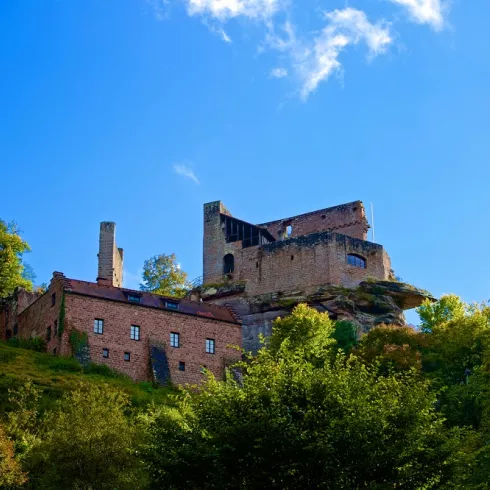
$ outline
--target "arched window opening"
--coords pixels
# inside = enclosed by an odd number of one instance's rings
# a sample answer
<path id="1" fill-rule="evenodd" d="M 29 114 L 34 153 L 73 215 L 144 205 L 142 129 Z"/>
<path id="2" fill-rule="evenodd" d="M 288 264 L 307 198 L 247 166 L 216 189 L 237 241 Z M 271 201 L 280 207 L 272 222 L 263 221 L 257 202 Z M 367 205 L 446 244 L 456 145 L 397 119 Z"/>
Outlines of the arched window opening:
<path id="1" fill-rule="evenodd" d="M 223 263 L 223 273 L 225 274 L 229 274 L 234 272 L 234 257 L 232 254 L 228 254 L 224 256 Z"/>
<path id="2" fill-rule="evenodd" d="M 287 226 L 286 227 L 286 236 L 289 237 L 292 235 L 292 227 L 293 226 L 289 225 Z"/>
<path id="3" fill-rule="evenodd" d="M 348 254 L 347 257 L 347 263 L 350 265 L 361 268 L 366 268 L 366 259 L 358 255 L 354 254 Z"/>

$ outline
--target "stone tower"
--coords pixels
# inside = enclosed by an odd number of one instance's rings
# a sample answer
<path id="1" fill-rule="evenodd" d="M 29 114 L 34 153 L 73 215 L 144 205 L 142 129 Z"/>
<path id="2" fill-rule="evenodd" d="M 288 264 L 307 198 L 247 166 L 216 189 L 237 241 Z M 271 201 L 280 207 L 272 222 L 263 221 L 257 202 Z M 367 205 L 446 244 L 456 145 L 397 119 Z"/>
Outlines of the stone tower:
<path id="1" fill-rule="evenodd" d="M 105 284 L 117 287 L 122 287 L 123 279 L 123 249 L 117 247 L 115 238 L 116 224 L 113 222 L 101 222 L 100 227 L 98 263 L 98 273 L 97 282 L 100 284 Z"/>

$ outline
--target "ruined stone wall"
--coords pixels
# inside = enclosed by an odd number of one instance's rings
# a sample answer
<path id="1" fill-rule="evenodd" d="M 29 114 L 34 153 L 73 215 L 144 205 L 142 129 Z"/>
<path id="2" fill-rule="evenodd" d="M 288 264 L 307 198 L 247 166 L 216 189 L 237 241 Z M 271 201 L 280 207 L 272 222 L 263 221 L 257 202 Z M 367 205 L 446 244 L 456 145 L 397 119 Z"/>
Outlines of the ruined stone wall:
<path id="1" fill-rule="evenodd" d="M 138 381 L 151 379 L 149 348 L 150 341 L 163 345 L 167 356 L 172 382 L 177 384 L 200 383 L 203 379 L 200 366 L 205 366 L 219 379 L 223 379 L 225 363 L 240 359 L 242 353 L 228 346 L 232 345 L 241 346 L 241 325 L 169 311 L 78 295 L 66 292 L 66 331 L 73 329 L 87 333 L 91 362 L 106 364 L 110 367 L 127 374 Z M 170 347 L 170 332 L 180 333 L 180 348 Z M 205 353 L 205 338 L 215 339 L 215 354 Z M 140 326 L 140 341 L 130 339 L 130 325 Z M 94 319 L 103 319 L 103 335 L 94 333 Z M 103 358 L 103 348 L 109 349 L 109 358 Z M 179 361 L 185 362 L 185 371 L 179 370 Z M 124 361 L 124 352 L 130 353 L 130 361 Z"/>
<path id="2" fill-rule="evenodd" d="M 287 226 L 291 227 L 289 239 L 315 232 L 334 231 L 356 238 L 366 240 L 367 236 L 368 224 L 365 215 L 364 207 L 362 201 L 357 201 L 350 203 L 341 205 L 311 212 L 304 214 L 257 225 L 257 226 L 265 228 L 278 240 L 283 240 L 287 230 Z"/>
<path id="3" fill-rule="evenodd" d="M 257 295 L 273 292 L 296 289 L 301 291 L 321 285 L 332 284 L 353 287 L 369 277 L 379 279 L 389 279 L 389 260 L 381 245 L 335 233 L 323 232 L 308 235 L 259 246 L 235 250 L 235 268 L 232 281 L 246 281 L 246 294 Z M 347 254 L 356 254 L 366 260 L 366 269 L 351 265 L 347 262 Z"/>
<path id="4" fill-rule="evenodd" d="M 33 292 L 29 292 L 22 288 L 17 288 L 10 297 L 0 300 L 0 340 L 8 340 L 10 337 L 18 335 L 18 315 L 39 298 L 40 294 Z"/>
<path id="5" fill-rule="evenodd" d="M 116 226 L 114 222 L 102 222 L 100 225 L 99 248 L 98 259 L 98 280 L 106 281 L 116 287 L 122 287 L 123 283 L 123 249 L 117 247 L 115 234 L 116 230 Z"/>
<path id="6" fill-rule="evenodd" d="M 41 296 L 18 316 L 18 334 L 19 338 L 41 337 L 47 341 L 47 352 L 56 354 L 61 352 L 61 340 L 58 334 L 60 326 L 60 313 L 63 297 L 63 276 L 56 272 L 46 293 Z"/>

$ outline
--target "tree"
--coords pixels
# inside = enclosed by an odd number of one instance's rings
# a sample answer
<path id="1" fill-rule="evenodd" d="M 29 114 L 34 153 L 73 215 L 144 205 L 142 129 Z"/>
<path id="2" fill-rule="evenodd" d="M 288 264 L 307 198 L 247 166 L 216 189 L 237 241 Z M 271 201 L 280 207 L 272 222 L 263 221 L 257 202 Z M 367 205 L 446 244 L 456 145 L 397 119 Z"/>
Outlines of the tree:
<path id="1" fill-rule="evenodd" d="M 145 261 L 143 269 L 143 282 L 140 286 L 140 290 L 150 292 L 166 296 L 183 297 L 189 288 L 187 278 L 187 273 L 181 270 L 180 266 L 176 262 L 176 254 L 161 254 L 153 257 Z"/>
<path id="2" fill-rule="evenodd" d="M 55 409 L 47 413 L 40 423 L 42 437 L 40 443 L 33 448 L 27 461 L 31 479 L 36 484 L 35 488 L 98 489 L 126 489 L 143 488 L 140 484 L 142 475 L 139 471 L 139 461 L 134 452 L 136 447 L 137 435 L 134 424 L 127 415 L 130 405 L 127 395 L 113 389 L 108 385 L 95 386 L 90 384 L 81 384 L 79 388 L 66 394 L 58 401 Z"/>
<path id="3" fill-rule="evenodd" d="M 30 248 L 26 241 L 22 239 L 18 228 L 15 223 L 8 224 L 0 219 L 0 298 L 9 296 L 14 291 L 16 287 L 23 287 L 30 291 L 32 288 L 32 282 L 28 277 L 30 269 L 26 271 L 22 261 L 22 257 L 24 253 L 30 251 Z"/>
<path id="4" fill-rule="evenodd" d="M 178 404 L 178 410 L 166 408 L 149 417 L 147 429 L 150 439 L 143 452 L 155 488 L 270 488 L 380 489 L 401 488 L 405 489 L 438 488 L 453 479 L 459 468 L 458 452 L 460 440 L 459 431 L 448 431 L 434 406 L 436 399 L 425 381 L 409 372 L 379 376 L 376 369 L 365 365 L 356 357 L 345 358 L 331 337 L 333 327 L 327 316 L 300 304 L 289 317 L 276 322 L 269 348 L 262 348 L 256 357 L 241 364 L 243 375 L 239 383 L 231 377 L 220 383 L 210 376 L 201 391 L 196 394 L 189 391 Z"/>
<path id="5" fill-rule="evenodd" d="M 14 446 L 11 440 L 7 436 L 4 429 L 0 423 L 0 488 L 10 488 L 21 485 L 27 481 L 27 477 L 23 472 L 18 462 L 14 457 Z"/>

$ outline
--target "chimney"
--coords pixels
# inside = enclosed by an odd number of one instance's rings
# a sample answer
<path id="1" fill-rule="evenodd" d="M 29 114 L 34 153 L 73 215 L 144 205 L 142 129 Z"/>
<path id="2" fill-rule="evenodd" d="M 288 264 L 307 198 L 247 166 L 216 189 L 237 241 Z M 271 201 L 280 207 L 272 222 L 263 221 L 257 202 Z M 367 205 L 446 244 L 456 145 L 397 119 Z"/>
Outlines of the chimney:
<path id="1" fill-rule="evenodd" d="M 100 228 L 98 262 L 98 271 L 97 284 L 106 285 L 117 287 L 122 287 L 123 275 L 123 249 L 117 247 L 115 235 L 116 224 L 113 222 L 101 222 Z"/>

